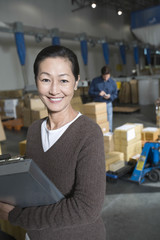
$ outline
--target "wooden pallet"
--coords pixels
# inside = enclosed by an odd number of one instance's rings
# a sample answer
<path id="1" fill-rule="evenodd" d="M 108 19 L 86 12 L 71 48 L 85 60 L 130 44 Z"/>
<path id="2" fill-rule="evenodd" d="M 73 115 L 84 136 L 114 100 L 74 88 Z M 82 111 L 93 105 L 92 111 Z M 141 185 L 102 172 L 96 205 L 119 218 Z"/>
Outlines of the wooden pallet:
<path id="1" fill-rule="evenodd" d="M 140 110 L 140 107 L 124 107 L 116 106 L 113 108 L 113 112 L 126 113 L 132 113 Z"/>
<path id="2" fill-rule="evenodd" d="M 3 125 L 6 129 L 11 130 L 13 129 L 17 131 L 20 131 L 23 126 L 23 120 L 20 118 L 11 120 L 3 121 L 2 123 Z"/>

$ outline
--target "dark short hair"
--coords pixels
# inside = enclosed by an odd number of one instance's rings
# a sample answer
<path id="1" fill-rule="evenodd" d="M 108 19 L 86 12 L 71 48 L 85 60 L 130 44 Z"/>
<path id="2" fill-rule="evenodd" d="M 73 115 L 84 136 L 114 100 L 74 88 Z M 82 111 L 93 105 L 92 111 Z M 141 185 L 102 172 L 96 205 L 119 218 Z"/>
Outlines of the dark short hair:
<path id="1" fill-rule="evenodd" d="M 110 74 L 110 68 L 106 65 L 107 66 L 103 66 L 101 70 L 101 74 L 103 75 Z"/>
<path id="2" fill-rule="evenodd" d="M 68 48 L 67 48 L 63 46 L 56 45 L 54 46 L 49 46 L 41 50 L 38 54 L 36 58 L 33 66 L 35 81 L 37 81 L 37 77 L 39 69 L 39 66 L 41 62 L 47 58 L 53 58 L 60 57 L 68 59 L 71 62 L 72 66 L 72 72 L 74 76 L 76 81 L 78 80 L 79 70 L 79 65 L 77 57 L 73 51 Z"/>

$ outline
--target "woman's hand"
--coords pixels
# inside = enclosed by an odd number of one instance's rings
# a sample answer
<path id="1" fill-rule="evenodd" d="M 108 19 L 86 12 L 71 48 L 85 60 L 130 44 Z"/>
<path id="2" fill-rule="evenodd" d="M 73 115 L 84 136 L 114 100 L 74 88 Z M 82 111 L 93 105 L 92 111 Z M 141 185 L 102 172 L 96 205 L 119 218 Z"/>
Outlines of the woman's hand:
<path id="1" fill-rule="evenodd" d="M 4 220 L 8 220 L 8 216 L 10 211 L 14 209 L 14 206 L 4 203 L 0 202 L 0 219 Z"/>

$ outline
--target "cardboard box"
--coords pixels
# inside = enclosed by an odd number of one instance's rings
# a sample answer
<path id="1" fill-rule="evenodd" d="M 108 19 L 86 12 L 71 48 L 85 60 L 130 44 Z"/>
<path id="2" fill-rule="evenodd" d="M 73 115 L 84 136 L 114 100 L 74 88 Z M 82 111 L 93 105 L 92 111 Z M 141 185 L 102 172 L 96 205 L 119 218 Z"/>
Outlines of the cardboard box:
<path id="1" fill-rule="evenodd" d="M 73 109 L 83 114 L 84 112 L 83 108 L 83 104 L 79 103 L 76 103 L 72 104 Z"/>
<path id="2" fill-rule="evenodd" d="M 131 159 L 128 160 L 133 160 L 138 161 L 140 157 L 141 154 L 139 154 L 141 153 L 137 154 L 129 158 Z"/>
<path id="3" fill-rule="evenodd" d="M 105 102 L 90 102 L 92 103 L 88 103 L 84 104 L 84 112 L 86 115 L 90 114 L 89 115 L 95 114 L 99 114 L 106 113 L 107 111 L 107 106 Z"/>
<path id="4" fill-rule="evenodd" d="M 31 98 L 30 101 L 30 109 L 33 110 L 41 109 L 46 108 L 43 102 L 42 102 L 40 98 Z"/>
<path id="5" fill-rule="evenodd" d="M 5 141 L 6 139 L 6 137 L 4 129 L 2 124 L 1 117 L 0 119 L 0 141 Z"/>
<path id="6" fill-rule="evenodd" d="M 110 164 L 109 166 L 109 170 L 112 171 L 116 171 L 120 169 L 125 166 L 125 161 L 123 160 L 119 160 L 115 162 Z"/>
<path id="7" fill-rule="evenodd" d="M 103 135 L 104 139 L 104 147 L 105 153 L 111 152 L 114 151 L 114 146 L 113 133 L 109 132 L 107 133 L 106 133 Z"/>
<path id="8" fill-rule="evenodd" d="M 144 128 L 142 131 L 142 140 L 144 141 L 149 140 L 153 140 L 154 141 L 158 139 L 159 133 L 159 129 L 158 128 L 150 127 L 146 127 L 148 128 Z"/>
<path id="9" fill-rule="evenodd" d="M 114 137 L 115 141 L 117 138 L 117 140 L 119 139 L 120 141 L 124 140 L 128 142 L 134 140 L 138 139 L 136 137 L 136 126 L 133 124 L 125 124 L 117 128 L 115 128 L 114 133 Z"/>
<path id="10" fill-rule="evenodd" d="M 80 96 L 74 96 L 71 101 L 71 105 L 76 104 L 82 104 L 82 100 Z"/>
<path id="11" fill-rule="evenodd" d="M 0 97 L 6 99 L 12 98 L 10 99 L 17 98 L 21 98 L 23 95 L 23 90 L 21 89 L 17 89 L 19 90 L 12 90 L 0 91 Z"/>
<path id="12" fill-rule="evenodd" d="M 106 121 L 102 123 L 98 123 L 98 124 L 100 127 L 103 133 L 104 134 L 109 132 L 109 123 L 110 122 Z"/>
<path id="13" fill-rule="evenodd" d="M 133 104 L 137 104 L 139 102 L 138 87 L 138 80 L 134 79 L 132 79 L 131 81 L 130 79 L 131 93 L 131 101 Z"/>
<path id="14" fill-rule="evenodd" d="M 44 109 L 39 109 L 31 110 L 31 120 L 32 122 L 36 120 L 38 120 L 42 118 L 44 118 L 48 116 L 48 112 L 46 108 Z"/>
<path id="15" fill-rule="evenodd" d="M 93 120 L 98 124 L 101 124 L 102 122 L 102 124 L 107 122 L 107 114 L 105 111 L 104 113 L 94 114 L 86 114 L 86 116 L 87 116 Z"/>
<path id="16" fill-rule="evenodd" d="M 19 143 L 19 150 L 20 156 L 24 156 L 26 153 L 26 145 L 27 141 L 25 140 L 21 141 Z"/>
<path id="17" fill-rule="evenodd" d="M 124 160 L 124 153 L 115 151 L 111 152 L 110 152 L 104 155 L 106 155 L 105 164 L 106 162 L 106 171 L 110 170 L 109 169 L 109 166 L 110 164 L 120 160 Z"/>
<path id="18" fill-rule="evenodd" d="M 131 144 L 128 146 L 121 145 L 121 151 L 125 154 L 130 154 L 135 155 L 140 152 L 142 151 L 142 144 L 141 140 L 140 140 L 136 142 L 132 144 Z"/>
<path id="19" fill-rule="evenodd" d="M 29 127 L 32 122 L 31 117 L 31 112 L 30 108 L 28 108 L 24 107 L 23 112 L 23 121 L 24 127 Z"/>
<path id="20" fill-rule="evenodd" d="M 0 100 L 0 115 L 3 116 L 5 115 L 4 106 L 4 100 Z"/>
<path id="21" fill-rule="evenodd" d="M 4 108 L 5 114 L 6 116 L 15 118 L 17 117 L 16 112 L 16 107 L 18 103 L 18 99 L 5 99 L 4 102 Z"/>
<path id="22" fill-rule="evenodd" d="M 22 105 L 17 105 L 16 108 L 16 114 L 17 118 L 23 118 L 24 117 L 23 112 L 24 107 L 20 106 Z"/>

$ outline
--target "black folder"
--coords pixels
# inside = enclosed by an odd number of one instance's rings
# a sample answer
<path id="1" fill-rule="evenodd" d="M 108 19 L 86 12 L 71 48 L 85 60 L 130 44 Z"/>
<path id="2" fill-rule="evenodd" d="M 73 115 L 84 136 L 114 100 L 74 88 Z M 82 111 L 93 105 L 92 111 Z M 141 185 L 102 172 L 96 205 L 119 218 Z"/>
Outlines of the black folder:
<path id="1" fill-rule="evenodd" d="M 24 160 L 12 161 L 1 161 L 0 166 L 0 201 L 3 202 L 8 203 L 15 206 L 26 207 L 33 206 L 37 206 L 53 204 L 61 200 L 64 196 L 42 171 L 32 159 L 22 159 Z"/>

